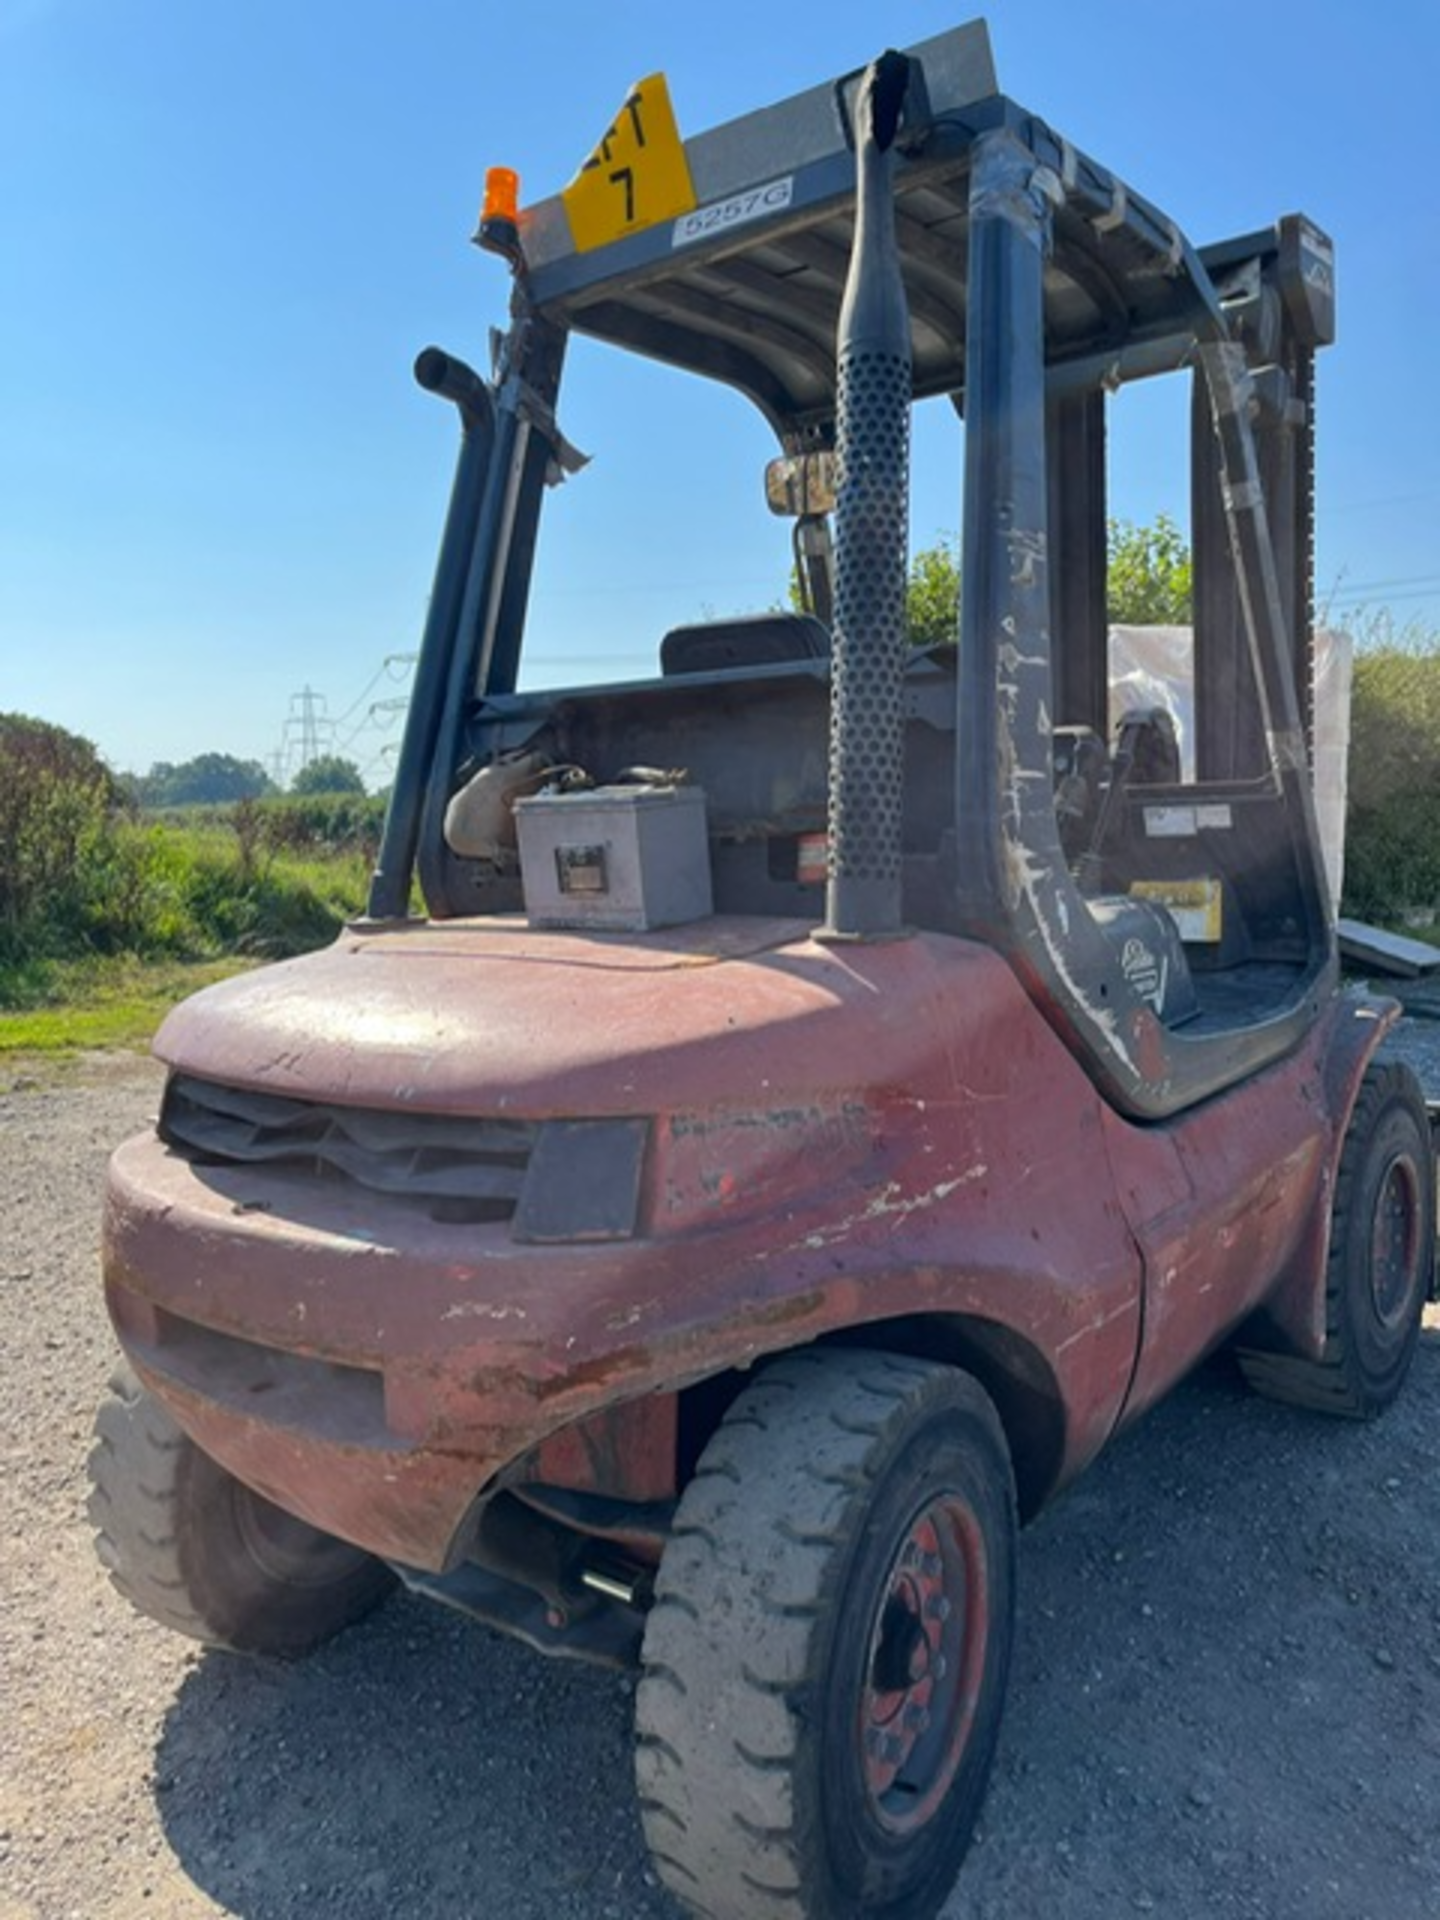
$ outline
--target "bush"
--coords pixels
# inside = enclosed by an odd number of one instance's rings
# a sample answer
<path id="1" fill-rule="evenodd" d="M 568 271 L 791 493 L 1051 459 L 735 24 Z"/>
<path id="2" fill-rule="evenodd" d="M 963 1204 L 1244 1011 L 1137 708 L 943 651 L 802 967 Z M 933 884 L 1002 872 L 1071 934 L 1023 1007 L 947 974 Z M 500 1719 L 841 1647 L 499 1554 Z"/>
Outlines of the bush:
<path id="1" fill-rule="evenodd" d="M 1356 626 L 1349 765 L 1345 889 L 1345 910 L 1364 919 L 1394 922 L 1416 913 L 1440 917 L 1440 634 L 1415 625 L 1398 628 L 1387 613 L 1362 618 Z"/>
<path id="2" fill-rule="evenodd" d="M 328 792 L 309 795 L 295 795 L 252 803 L 256 843 L 272 852 L 354 854 L 372 864 L 378 851 L 385 810 L 385 801 L 358 793 Z"/>
<path id="3" fill-rule="evenodd" d="M 54 726 L 22 715 L 0 714 L 0 955 L 17 957 L 38 940 L 49 946 L 83 938 L 89 907 L 88 873 L 107 838 L 120 798 L 115 782 L 91 743 Z"/>
<path id="4" fill-rule="evenodd" d="M 0 714 L 0 1007 L 43 1002 L 57 966 L 100 956 L 200 960 L 232 954 L 279 958 L 327 943 L 364 903 L 368 874 L 378 842 L 383 808 L 359 795 L 321 796 L 302 802 L 242 802 L 237 808 L 207 808 L 151 820 L 138 818 L 90 743 L 41 721 Z"/>

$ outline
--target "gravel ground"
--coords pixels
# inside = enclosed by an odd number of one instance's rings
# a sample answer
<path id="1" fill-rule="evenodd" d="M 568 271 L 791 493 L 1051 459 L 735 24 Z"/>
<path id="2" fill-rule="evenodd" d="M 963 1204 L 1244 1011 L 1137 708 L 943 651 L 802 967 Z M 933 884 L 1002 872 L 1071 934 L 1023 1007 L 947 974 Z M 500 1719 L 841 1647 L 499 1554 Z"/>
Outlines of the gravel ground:
<path id="1" fill-rule="evenodd" d="M 0 1920 L 194 1920 L 479 1916 L 483 1920 L 674 1920 L 647 1867 L 630 1798 L 628 1685 L 604 1673 L 547 1661 L 439 1609 L 403 1596 L 307 1662 L 291 1666 L 205 1654 L 129 1613 L 95 1563 L 84 1513 L 88 1429 L 114 1353 L 95 1278 L 98 1199 L 106 1151 L 153 1114 L 160 1078 L 148 1062 L 106 1057 L 0 1091 L 0 1304 L 3 1308 L 0 1667 Z M 1224 1363 L 1213 1363 L 1126 1436 L 1023 1537 L 1017 1669 L 994 1784 L 949 1920 L 1098 1920 L 1128 1913 L 1303 1920 L 1432 1920 L 1440 1910 L 1440 1458 L 1440 1317 L 1432 1309 L 1409 1390 L 1376 1426 L 1336 1425 L 1250 1398 Z M 1421 1033 L 1440 1069 L 1440 1024 Z"/>

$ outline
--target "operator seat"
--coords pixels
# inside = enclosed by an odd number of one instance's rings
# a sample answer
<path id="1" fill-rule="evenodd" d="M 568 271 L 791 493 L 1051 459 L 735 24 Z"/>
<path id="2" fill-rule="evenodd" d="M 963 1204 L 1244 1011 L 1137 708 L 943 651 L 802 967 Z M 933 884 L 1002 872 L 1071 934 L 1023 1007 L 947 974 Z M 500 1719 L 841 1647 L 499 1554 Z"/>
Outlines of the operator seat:
<path id="1" fill-rule="evenodd" d="M 674 627 L 663 636 L 660 649 L 661 672 L 665 677 L 829 658 L 831 651 L 830 630 L 812 614 L 772 612 Z"/>

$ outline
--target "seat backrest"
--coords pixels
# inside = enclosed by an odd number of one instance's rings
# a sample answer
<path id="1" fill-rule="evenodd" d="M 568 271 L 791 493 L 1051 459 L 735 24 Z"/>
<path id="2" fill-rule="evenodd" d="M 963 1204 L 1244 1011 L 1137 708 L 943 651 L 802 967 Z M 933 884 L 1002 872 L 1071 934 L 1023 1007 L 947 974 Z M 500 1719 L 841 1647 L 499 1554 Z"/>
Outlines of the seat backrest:
<path id="1" fill-rule="evenodd" d="M 772 612 L 674 628 L 665 634 L 660 647 L 661 672 L 665 677 L 830 657 L 830 633 L 821 621 L 811 614 Z"/>

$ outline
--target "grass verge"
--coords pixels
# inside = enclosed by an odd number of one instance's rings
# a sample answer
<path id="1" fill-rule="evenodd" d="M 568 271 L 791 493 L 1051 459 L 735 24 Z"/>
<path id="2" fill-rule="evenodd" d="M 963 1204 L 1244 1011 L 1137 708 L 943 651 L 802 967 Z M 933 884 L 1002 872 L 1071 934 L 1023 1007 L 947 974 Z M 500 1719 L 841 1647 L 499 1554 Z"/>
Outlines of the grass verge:
<path id="1" fill-rule="evenodd" d="M 201 987 L 245 970 L 249 962 L 234 959 L 200 962 L 145 962 L 124 958 L 52 964 L 47 967 L 43 990 L 33 996 L 35 1002 L 0 1012 L 0 1057 L 13 1064 L 16 1056 L 62 1056 L 95 1049 L 144 1050 L 169 1008 Z"/>

